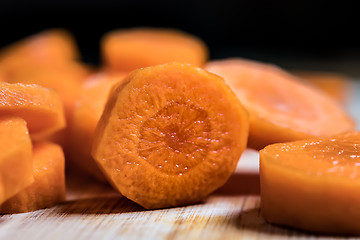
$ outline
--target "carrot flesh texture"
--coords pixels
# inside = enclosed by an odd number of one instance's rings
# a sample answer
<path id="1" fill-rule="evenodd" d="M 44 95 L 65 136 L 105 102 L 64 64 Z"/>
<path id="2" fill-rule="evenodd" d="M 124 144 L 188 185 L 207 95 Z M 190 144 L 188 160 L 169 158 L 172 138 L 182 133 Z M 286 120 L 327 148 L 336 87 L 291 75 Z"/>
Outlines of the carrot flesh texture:
<path id="1" fill-rule="evenodd" d="M 16 213 L 33 211 L 44 208 L 51 207 L 65 200 L 65 160 L 62 148 L 56 144 L 48 142 L 41 142 L 34 145 L 32 158 L 34 165 L 33 164 L 34 182 L 30 185 L 9 199 L 0 206 L 0 213 Z"/>
<path id="2" fill-rule="evenodd" d="M 140 28 L 135 28 L 133 29 L 126 29 L 113 31 L 108 33 L 103 37 L 101 45 L 104 63 L 112 69 L 123 71 L 131 71 L 141 67 L 145 67 L 172 62 L 180 62 L 192 64 L 200 67 L 204 65 L 208 58 L 208 49 L 205 43 L 198 38 L 190 34 L 178 30 L 170 29 Z"/>
<path id="3" fill-rule="evenodd" d="M 17 116 L 23 118 L 27 123 L 32 140 L 38 140 L 54 133 L 59 130 L 64 128 L 66 124 L 62 103 L 58 94 L 54 91 L 37 85 L 25 84 L 19 84 L 0 83 L 0 116 Z"/>
<path id="4" fill-rule="evenodd" d="M 236 93 L 239 98 L 250 114 L 250 123 L 249 146 L 256 149 L 261 149 L 269 144 L 303 139 L 312 137 L 325 136 L 329 136 L 340 133 L 354 130 L 355 126 L 354 122 L 351 118 L 342 108 L 337 102 L 325 94 L 300 82 L 297 78 L 280 69 L 275 66 L 243 59 L 228 59 L 210 62 L 206 67 L 206 69 L 223 77 Z"/>
<path id="5" fill-rule="evenodd" d="M 1 117 L 0 120 L 0 189 L 0 204 L 2 203 L 29 185 L 34 181 L 32 167 L 32 144 L 25 121 L 23 119 L 14 117 Z"/>
<path id="6" fill-rule="evenodd" d="M 170 63 L 137 70 L 128 75 L 125 81 L 114 87 L 111 93 L 102 116 L 95 132 L 92 154 L 114 187 L 120 191 L 123 195 L 149 209 L 178 206 L 193 203 L 199 201 L 219 187 L 223 185 L 234 171 L 239 158 L 246 146 L 248 131 L 248 116 L 236 96 L 220 77 L 190 65 L 175 63 Z"/>
<path id="7" fill-rule="evenodd" d="M 261 200 L 261 212 L 265 219 L 269 222 L 293 227 L 309 231 L 322 233 L 360 235 L 360 225 L 357 220 L 360 216 L 360 196 L 357 190 L 360 186 L 359 168 L 360 164 L 360 132 L 352 132 L 331 137 L 277 144 L 270 145 L 260 151 L 260 178 Z"/>

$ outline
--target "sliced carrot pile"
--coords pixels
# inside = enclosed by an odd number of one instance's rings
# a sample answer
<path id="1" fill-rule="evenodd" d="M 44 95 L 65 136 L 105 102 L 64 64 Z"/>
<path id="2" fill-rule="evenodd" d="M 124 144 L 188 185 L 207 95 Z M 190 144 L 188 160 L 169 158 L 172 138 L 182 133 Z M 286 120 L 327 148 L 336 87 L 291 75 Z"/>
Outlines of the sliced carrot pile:
<path id="1" fill-rule="evenodd" d="M 37 140 L 48 136 L 65 127 L 66 123 L 62 103 L 60 97 L 55 91 L 37 85 L 25 84 L 19 84 L 0 83 L 0 116 L 17 116 L 22 118 L 26 121 L 32 139 Z"/>
<path id="2" fill-rule="evenodd" d="M 149 209 L 177 206 L 197 202 L 224 184 L 233 172 L 242 153 L 246 146 L 248 133 L 248 115 L 233 92 L 220 77 L 193 66 L 179 63 L 170 63 L 141 69 L 134 71 L 122 82 L 115 86 L 111 92 L 103 114 L 96 128 L 92 154 L 98 164 L 112 185 L 128 198 Z"/>
<path id="3" fill-rule="evenodd" d="M 317 87 L 339 101 L 340 103 L 345 104 L 347 101 L 350 94 L 350 90 L 349 77 L 342 74 L 329 72 L 305 71 L 295 71 L 294 74 L 302 79 L 306 82 Z"/>
<path id="4" fill-rule="evenodd" d="M 122 71 L 130 71 L 135 69 L 174 61 L 192 64 L 200 67 L 204 65 L 208 58 L 208 50 L 206 45 L 203 41 L 196 37 L 187 33 L 178 30 L 172 29 L 140 28 L 117 30 L 108 33 L 104 36 L 101 43 L 103 62 L 111 68 Z"/>
<path id="5" fill-rule="evenodd" d="M 329 136 L 340 133 L 350 131 L 354 129 L 354 122 L 336 101 L 324 93 L 299 82 L 297 78 L 275 66 L 243 59 L 228 59 L 210 62 L 205 68 L 209 71 L 222 76 L 237 94 L 238 97 L 250 114 L 250 121 L 249 146 L 256 149 L 260 149 L 269 144 L 303 139 L 320 136 Z"/>
<path id="6" fill-rule="evenodd" d="M 23 119 L 14 117 L 0 117 L 0 204 L 2 203 L 29 185 L 34 181 L 32 166 L 32 144 L 25 121 Z"/>
<path id="7" fill-rule="evenodd" d="M 91 156 L 91 148 L 93 141 L 94 134 L 96 126 L 102 114 L 112 86 L 116 83 L 123 81 L 126 75 L 118 73 L 109 73 L 104 71 L 93 75 L 84 83 L 79 94 L 80 95 L 76 103 L 70 128 L 70 143 L 70 159 L 78 168 L 83 170 L 90 175 L 101 181 L 106 181 L 105 177 Z"/>
<path id="8" fill-rule="evenodd" d="M 261 211 L 265 219 L 270 222 L 294 227 L 315 232 L 345 234 L 360 234 L 360 195 L 358 190 L 360 186 L 360 132 L 353 132 L 326 138 L 322 138 L 270 145 L 260 151 Z"/>
<path id="9" fill-rule="evenodd" d="M 33 164 L 34 182 L 30 185 L 9 199 L 0 206 L 0 213 L 16 213 L 33 211 L 44 208 L 51 207 L 65 200 L 65 172 L 64 165 L 65 161 L 62 149 L 59 145 L 51 143 L 45 142 L 35 144 L 34 146 L 32 160 L 33 158 Z"/>

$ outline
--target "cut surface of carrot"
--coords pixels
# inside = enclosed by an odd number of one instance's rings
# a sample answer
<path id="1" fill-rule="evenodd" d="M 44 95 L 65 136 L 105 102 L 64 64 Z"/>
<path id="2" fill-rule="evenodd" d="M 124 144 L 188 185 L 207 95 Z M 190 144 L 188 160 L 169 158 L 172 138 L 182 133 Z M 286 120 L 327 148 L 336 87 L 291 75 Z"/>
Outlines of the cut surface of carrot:
<path id="1" fill-rule="evenodd" d="M 61 100 L 57 92 L 34 84 L 24 84 L 16 83 L 18 84 L 0 83 L 0 116 L 17 116 L 23 118 L 26 122 L 32 139 L 37 140 L 50 135 L 66 126 L 65 117 Z"/>
<path id="2" fill-rule="evenodd" d="M 260 173 L 261 207 L 262 216 L 269 222 L 284 225 L 315 232 L 331 234 L 360 234 L 360 225 L 358 220 L 360 216 L 360 195 L 358 190 L 360 186 L 360 132 L 353 132 L 326 138 L 321 138 L 269 145 L 260 151 Z"/>
<path id="3" fill-rule="evenodd" d="M 32 144 L 25 121 L 23 119 L 14 117 L 0 117 L 0 204 L 2 203 L 29 185 L 34 181 L 32 167 Z"/>
<path id="4" fill-rule="evenodd" d="M 113 69 L 124 71 L 129 71 L 144 67 L 171 62 L 181 62 L 195 65 L 200 67 L 204 65 L 208 58 L 208 49 L 205 43 L 198 38 L 190 34 L 175 29 L 139 28 L 135 28 L 131 29 L 125 29 L 115 30 L 106 34 L 103 38 L 101 42 L 103 59 L 106 65 Z"/>
<path id="5" fill-rule="evenodd" d="M 33 158 L 33 164 L 34 182 L 30 185 L 0 205 L 0 213 L 17 213 L 33 211 L 44 208 L 51 207 L 65 200 L 65 161 L 63 151 L 59 145 L 47 142 L 43 142 L 34 144 L 32 160 Z"/>
<path id="6" fill-rule="evenodd" d="M 91 147 L 93 143 L 94 134 L 96 126 L 104 110 L 107 99 L 112 86 L 125 78 L 126 74 L 124 73 L 110 73 L 103 71 L 93 75 L 89 79 L 85 81 L 80 90 L 78 99 L 75 105 L 73 116 L 70 126 L 70 160 L 78 168 L 99 180 L 103 182 L 107 181 L 104 175 L 96 163 L 91 155 Z"/>
<path id="7" fill-rule="evenodd" d="M 250 123 L 249 146 L 256 149 L 260 149 L 269 144 L 304 139 L 312 137 L 328 136 L 354 130 L 354 122 L 351 118 L 335 100 L 318 90 L 301 83 L 298 79 L 285 71 L 275 66 L 263 63 L 242 59 L 235 58 L 215 61 L 208 63 L 206 67 L 207 70 L 223 77 L 236 93 L 240 100 L 246 108 L 250 115 Z"/>
<path id="8" fill-rule="evenodd" d="M 234 171 L 240 156 L 246 147 L 248 132 L 248 115 L 232 90 L 225 83 L 222 78 L 194 66 L 178 63 L 169 63 L 136 70 L 128 75 L 124 81 L 114 86 L 111 92 L 104 111 L 96 128 L 92 153 L 95 159 L 112 185 L 128 198 L 149 209 L 178 206 L 198 202 L 225 183 Z"/>

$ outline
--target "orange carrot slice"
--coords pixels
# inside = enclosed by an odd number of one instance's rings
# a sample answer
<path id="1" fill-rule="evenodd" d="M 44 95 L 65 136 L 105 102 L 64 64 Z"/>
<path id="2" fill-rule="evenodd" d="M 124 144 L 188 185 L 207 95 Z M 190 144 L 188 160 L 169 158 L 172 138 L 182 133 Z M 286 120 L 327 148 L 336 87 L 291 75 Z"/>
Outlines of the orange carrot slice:
<path id="1" fill-rule="evenodd" d="M 360 195 L 358 190 L 360 186 L 360 132 L 354 132 L 327 138 L 322 138 L 269 145 L 260 151 L 261 213 L 267 221 L 310 231 L 325 233 L 348 234 L 360 235 L 360 224 L 358 220 L 360 216 Z"/>
<path id="2" fill-rule="evenodd" d="M 248 115 L 234 93 L 225 83 L 222 78 L 194 66 L 178 63 L 169 63 L 136 70 L 129 75 L 126 79 L 115 86 L 111 92 L 103 114 L 96 128 L 92 154 L 98 164 L 112 185 L 128 198 L 149 209 L 178 206 L 197 202 L 224 184 L 234 171 L 240 156 L 246 147 L 248 132 Z"/>
<path id="3" fill-rule="evenodd" d="M 34 181 L 32 167 L 32 144 L 25 121 L 23 119 L 14 117 L 1 117 L 0 120 L 0 189 L 0 204 L 2 203 L 29 185 Z"/>
<path id="4" fill-rule="evenodd" d="M 136 28 L 130 29 L 117 30 L 107 33 L 103 38 L 101 43 L 103 59 L 106 65 L 113 69 L 124 71 L 130 71 L 135 69 L 174 61 L 192 64 L 198 66 L 203 66 L 208 58 L 208 50 L 206 44 L 201 40 L 194 36 L 179 30 L 171 29 L 141 28 Z"/>
<path id="5" fill-rule="evenodd" d="M 55 91 L 36 85 L 19 84 L 0 83 L 0 116 L 17 116 L 23 118 L 27 123 L 29 130 L 32 139 L 37 140 L 50 135 L 59 130 L 65 127 L 66 124 L 64 114 L 63 107 L 59 95 Z"/>
<path id="6" fill-rule="evenodd" d="M 269 144 L 288 141 L 304 139 L 312 137 L 329 136 L 340 133 L 350 131 L 354 129 L 354 122 L 351 118 L 342 108 L 337 102 L 322 92 L 303 84 L 295 77 L 275 66 L 243 59 L 228 59 L 210 62 L 206 67 L 206 69 L 223 77 L 236 93 L 238 97 L 250 114 L 250 121 L 249 146 L 256 149 L 260 149 Z"/>
<path id="7" fill-rule="evenodd" d="M 62 62 L 65 60 L 73 60 L 79 58 L 79 51 L 74 38 L 70 32 L 64 29 L 49 29 L 41 32 L 28 37 L 6 47 L 0 51 L 0 61 L 1 65 L 8 65 L 16 64 L 20 62 L 35 62 L 45 64 L 52 64 Z"/>
<path id="8" fill-rule="evenodd" d="M 109 73 L 104 71 L 93 75 L 83 84 L 77 102 L 76 102 L 72 121 L 70 127 L 71 142 L 70 147 L 70 160 L 80 169 L 92 176 L 101 181 L 106 182 L 106 179 L 94 160 L 91 155 L 91 147 L 93 143 L 94 134 L 96 126 L 104 110 L 107 99 L 112 86 L 116 83 L 123 81 L 126 75 L 123 73 Z"/>
<path id="9" fill-rule="evenodd" d="M 308 83 L 320 89 L 331 96 L 338 101 L 344 105 L 347 101 L 350 94 L 350 86 L 349 77 L 339 73 L 328 72 L 306 71 L 295 71 L 294 74 L 304 80 L 304 82 Z"/>
<path id="10" fill-rule="evenodd" d="M 82 82 L 90 75 L 90 71 L 83 65 L 71 62 L 54 65 L 29 64 L 20 65 L 12 69 L 8 69 L 7 74 L 7 82 L 13 83 L 36 84 L 48 88 L 55 89 L 59 94 L 64 106 L 64 109 L 67 119 L 70 120 L 75 101 L 77 100 Z"/>
<path id="11" fill-rule="evenodd" d="M 51 207 L 65 200 L 65 161 L 62 149 L 59 145 L 47 142 L 38 143 L 34 146 L 32 160 L 33 158 L 33 164 L 34 181 L 31 185 L 21 191 L 9 199 L 0 206 L 0 213 L 16 213 L 33 211 L 44 208 Z"/>

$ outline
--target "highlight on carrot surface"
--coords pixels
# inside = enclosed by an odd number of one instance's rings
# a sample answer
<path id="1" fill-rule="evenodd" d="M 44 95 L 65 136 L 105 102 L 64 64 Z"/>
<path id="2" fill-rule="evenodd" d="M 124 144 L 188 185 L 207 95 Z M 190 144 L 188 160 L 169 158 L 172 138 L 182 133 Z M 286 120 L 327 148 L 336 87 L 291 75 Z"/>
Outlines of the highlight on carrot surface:
<path id="1" fill-rule="evenodd" d="M 104 64 L 115 70 L 122 71 L 131 71 L 140 68 L 170 62 L 178 62 L 187 63 L 202 67 L 208 59 L 209 55 L 209 51 L 207 45 L 202 40 L 195 36 L 185 32 L 175 29 L 151 28 L 133 28 L 129 29 L 120 29 L 109 32 L 102 37 L 101 44 L 101 53 Z"/>
<path id="2" fill-rule="evenodd" d="M 222 78 L 194 66 L 180 63 L 169 63 L 136 70 L 128 75 L 124 81 L 114 86 L 108 100 L 95 132 L 92 155 L 110 182 L 121 194 L 146 208 L 151 209 L 179 206 L 198 202 L 224 184 L 234 171 L 240 157 L 246 146 L 248 134 L 248 115 L 236 96 Z"/>
<path id="3" fill-rule="evenodd" d="M 65 162 L 63 150 L 60 145 L 48 142 L 42 142 L 34 144 L 32 157 L 33 165 L 32 169 L 34 176 L 34 182 L 10 198 L 1 205 L 0 206 L 0 213 L 20 213 L 33 211 L 44 208 L 52 207 L 65 200 Z"/>
<path id="4" fill-rule="evenodd" d="M 89 77 L 82 85 L 78 95 L 79 95 L 74 108 L 73 117 L 69 127 L 70 134 L 69 155 L 69 163 L 76 168 L 81 170 L 100 181 L 105 182 L 107 181 L 104 175 L 99 168 L 91 155 L 91 147 L 93 143 L 94 134 L 96 126 L 102 114 L 112 86 L 117 83 L 123 81 L 127 74 L 123 73 L 113 73 L 103 70 Z"/>
<path id="5" fill-rule="evenodd" d="M 26 123 L 23 119 L 15 117 L 0 117 L 0 194 L 0 204 L 2 203 L 29 185 L 34 181 L 32 166 L 32 145 Z"/>
<path id="6" fill-rule="evenodd" d="M 261 200 L 261 213 L 268 222 L 292 227 L 318 233 L 352 235 L 360 235 L 360 224 L 358 220 L 360 216 L 360 195 L 358 190 L 360 186 L 360 132 L 352 132 L 325 138 L 321 138 L 269 145 L 260 151 L 260 178 Z"/>
<path id="7" fill-rule="evenodd" d="M 0 83 L 0 116 L 15 116 L 23 118 L 27 123 L 30 135 L 33 140 L 39 140 L 48 136 L 62 129 L 66 126 L 65 116 L 61 100 L 57 92 L 56 91 L 33 84 L 24 84 L 18 83 L 14 84 L 6 83 Z"/>
<path id="8" fill-rule="evenodd" d="M 285 71 L 273 65 L 237 58 L 213 61 L 208 63 L 205 68 L 209 71 L 222 76 L 237 94 L 238 97 L 250 114 L 250 121 L 249 146 L 256 149 L 261 149 L 269 144 L 303 139 L 320 136 L 330 136 L 336 134 L 353 130 L 355 127 L 354 121 L 336 101 L 322 92 L 318 90 L 301 83 L 297 78 Z"/>

